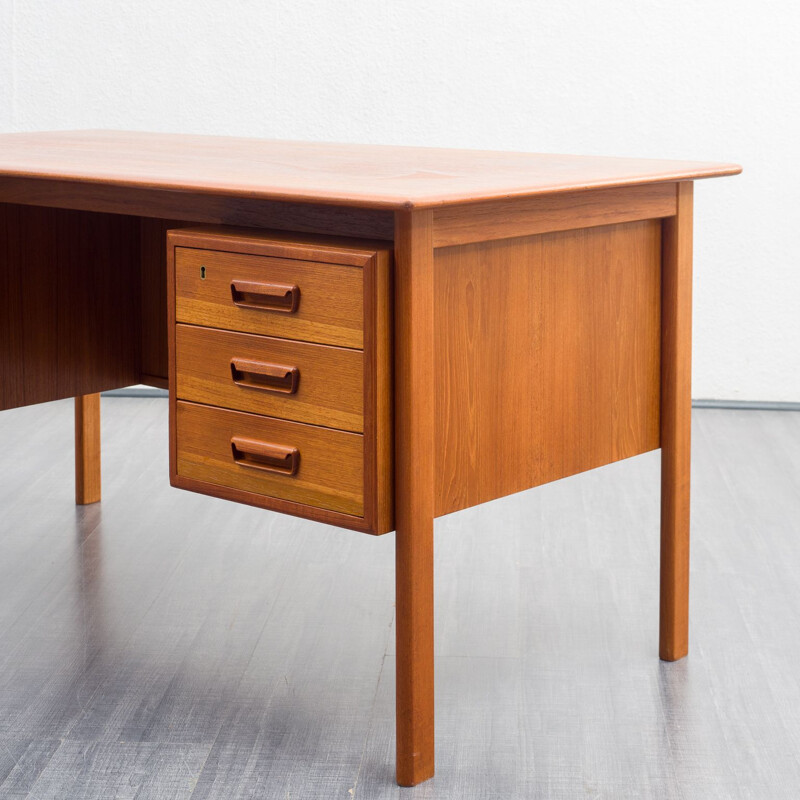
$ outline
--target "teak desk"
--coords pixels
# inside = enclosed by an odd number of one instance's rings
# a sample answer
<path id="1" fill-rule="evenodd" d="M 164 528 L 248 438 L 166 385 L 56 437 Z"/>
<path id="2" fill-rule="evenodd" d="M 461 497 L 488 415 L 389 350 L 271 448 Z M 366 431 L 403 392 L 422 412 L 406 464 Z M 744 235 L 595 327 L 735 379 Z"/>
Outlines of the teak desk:
<path id="1" fill-rule="evenodd" d="M 738 173 L 736 165 L 394 147 L 333 145 L 99 131 L 0 135 L 0 409 L 76 396 L 77 502 L 100 499 L 99 392 L 138 383 L 170 387 L 171 481 L 178 486 L 379 535 L 396 529 L 397 693 L 397 780 L 414 785 L 434 773 L 433 626 L 433 518 L 660 447 L 662 456 L 660 656 L 671 661 L 687 654 L 688 624 L 692 217 L 692 180 Z"/>

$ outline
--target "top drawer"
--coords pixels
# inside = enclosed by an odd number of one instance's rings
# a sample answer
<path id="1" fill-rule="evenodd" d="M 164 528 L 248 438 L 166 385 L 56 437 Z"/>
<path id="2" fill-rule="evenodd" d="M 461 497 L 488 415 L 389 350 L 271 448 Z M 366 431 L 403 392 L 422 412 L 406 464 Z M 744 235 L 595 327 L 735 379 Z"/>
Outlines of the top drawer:
<path id="1" fill-rule="evenodd" d="M 363 335 L 364 325 L 363 270 L 358 267 L 224 251 L 179 246 L 175 248 L 175 314 L 178 322 L 361 349 L 364 345 Z"/>

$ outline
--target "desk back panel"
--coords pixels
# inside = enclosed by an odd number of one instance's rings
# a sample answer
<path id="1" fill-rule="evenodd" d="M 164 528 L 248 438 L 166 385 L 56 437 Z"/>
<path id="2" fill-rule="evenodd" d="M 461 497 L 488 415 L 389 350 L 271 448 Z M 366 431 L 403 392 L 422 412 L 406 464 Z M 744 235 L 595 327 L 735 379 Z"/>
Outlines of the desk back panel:
<path id="1" fill-rule="evenodd" d="M 139 220 L 134 217 L 0 203 L 0 410 L 102 391 L 136 383 L 139 378 Z"/>
<path id="2" fill-rule="evenodd" d="M 140 221 L 141 267 L 141 370 L 139 382 L 166 389 L 168 385 L 168 334 L 167 285 L 167 231 L 187 226 L 193 223 L 165 219 L 142 217 Z"/>
<path id="3" fill-rule="evenodd" d="M 437 481 L 436 514 L 441 515 L 657 448 L 659 443 L 661 220 L 643 221 L 442 248 L 435 251 L 436 353 L 435 377 Z"/>

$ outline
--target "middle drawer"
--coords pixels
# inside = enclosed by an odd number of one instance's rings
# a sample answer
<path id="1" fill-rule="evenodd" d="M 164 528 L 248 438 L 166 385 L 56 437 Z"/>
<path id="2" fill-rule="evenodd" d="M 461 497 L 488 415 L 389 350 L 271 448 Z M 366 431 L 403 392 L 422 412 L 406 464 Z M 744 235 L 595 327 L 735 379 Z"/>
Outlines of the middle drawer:
<path id="1" fill-rule="evenodd" d="M 363 351 L 263 336 L 178 324 L 176 328 L 175 353 L 177 399 L 190 401 L 360 433 L 364 430 Z"/>

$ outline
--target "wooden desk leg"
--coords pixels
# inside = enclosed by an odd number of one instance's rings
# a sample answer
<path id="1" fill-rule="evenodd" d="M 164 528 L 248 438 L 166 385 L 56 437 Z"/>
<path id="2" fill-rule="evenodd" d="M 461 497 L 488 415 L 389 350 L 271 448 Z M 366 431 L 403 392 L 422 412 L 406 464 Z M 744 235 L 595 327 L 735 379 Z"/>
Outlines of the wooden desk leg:
<path id="1" fill-rule="evenodd" d="M 395 474 L 396 570 L 396 680 L 397 782 L 404 786 L 416 785 L 434 775 L 434 687 L 433 574 L 434 464 L 433 433 L 433 269 L 432 212 L 428 211 L 397 212 L 395 228 Z"/>
<path id="2" fill-rule="evenodd" d="M 676 661 L 688 654 L 688 611 L 689 587 L 691 396 L 692 231 L 693 185 L 690 181 L 678 184 L 678 203 L 676 216 L 664 219 L 662 232 L 661 465 L 661 578 L 660 601 L 660 658 L 667 661 Z"/>
<path id="3" fill-rule="evenodd" d="M 100 394 L 91 394 L 75 397 L 75 483 L 77 504 L 91 504 L 101 500 L 101 451 L 100 428 Z"/>

